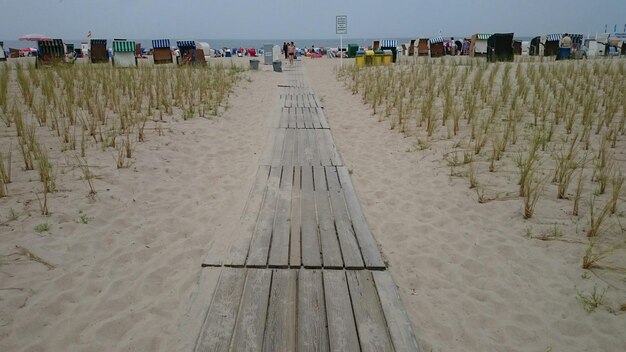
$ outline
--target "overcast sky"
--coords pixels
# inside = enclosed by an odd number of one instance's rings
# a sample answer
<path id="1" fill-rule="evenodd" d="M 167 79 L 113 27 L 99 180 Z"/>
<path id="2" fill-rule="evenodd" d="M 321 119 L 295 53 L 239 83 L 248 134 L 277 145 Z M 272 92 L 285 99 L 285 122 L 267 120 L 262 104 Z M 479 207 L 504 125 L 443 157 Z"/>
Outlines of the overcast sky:
<path id="1" fill-rule="evenodd" d="M 618 32 L 623 31 L 626 20 L 626 0 L 376 0 L 116 0 L 0 0 L 0 39 L 12 40 L 29 33 L 42 33 L 56 38 L 83 39 L 90 30 L 95 38 L 125 37 L 130 38 L 249 39 L 272 39 L 276 38 L 313 39 L 335 38 L 335 15 L 348 15 L 348 34 L 343 38 L 393 38 L 427 36 L 435 36 L 441 31 L 443 35 L 466 35 L 479 32 L 513 32 L 518 36 L 568 32 L 591 34 L 604 31 L 606 24 L 611 32 L 616 23 Z"/>

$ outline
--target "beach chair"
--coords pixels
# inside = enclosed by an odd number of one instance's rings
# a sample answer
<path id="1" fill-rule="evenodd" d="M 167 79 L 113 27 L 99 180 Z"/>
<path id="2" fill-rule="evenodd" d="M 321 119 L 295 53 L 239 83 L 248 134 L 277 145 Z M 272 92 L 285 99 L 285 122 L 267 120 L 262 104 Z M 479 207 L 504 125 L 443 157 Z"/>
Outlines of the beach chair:
<path id="1" fill-rule="evenodd" d="M 173 58 L 169 39 L 160 39 L 152 41 L 153 49 L 153 56 L 154 64 L 169 64 L 173 63 Z"/>
<path id="2" fill-rule="evenodd" d="M 514 60 L 513 49 L 513 33 L 495 33 L 488 38 L 487 45 L 487 62 L 509 62 Z"/>
<path id="3" fill-rule="evenodd" d="M 61 39 L 54 39 L 52 40 L 38 41 L 37 61 L 37 65 L 48 65 L 62 63 L 65 61 L 65 45 Z"/>
<path id="4" fill-rule="evenodd" d="M 112 62 L 114 67 L 137 67 L 137 59 L 135 53 L 136 48 L 136 44 L 134 41 L 120 40 L 114 40 L 112 44 L 113 54 Z"/>
<path id="5" fill-rule="evenodd" d="M 109 57 L 107 49 L 107 39 L 92 39 L 90 42 L 90 61 L 95 64 L 100 63 L 109 63 Z"/>
<path id="6" fill-rule="evenodd" d="M 430 56 L 434 58 L 435 57 L 441 57 L 445 55 L 444 43 L 445 39 L 443 37 L 439 36 L 439 37 L 432 38 L 429 40 L 430 46 Z"/>

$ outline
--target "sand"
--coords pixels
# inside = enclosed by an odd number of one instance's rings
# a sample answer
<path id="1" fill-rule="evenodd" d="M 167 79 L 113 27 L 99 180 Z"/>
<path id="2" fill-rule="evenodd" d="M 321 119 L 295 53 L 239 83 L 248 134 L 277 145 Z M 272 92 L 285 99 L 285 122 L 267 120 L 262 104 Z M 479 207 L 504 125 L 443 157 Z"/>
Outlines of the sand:
<path id="1" fill-rule="evenodd" d="M 228 247 L 228 235 L 240 216 L 253 181 L 255 168 L 269 136 L 269 122 L 283 76 L 262 65 L 262 72 L 249 72 L 250 82 L 240 82 L 229 100 L 230 107 L 217 119 L 196 118 L 184 121 L 180 118 L 163 126 L 164 137 L 150 129 L 146 142 L 137 144 L 131 168 L 118 170 L 110 152 L 88 151 L 98 193 L 94 201 L 86 197 L 88 190 L 78 171 L 68 165 L 56 174 L 60 190 L 50 200 L 51 217 L 42 217 L 31 189 L 37 175 L 25 173 L 10 186 L 11 196 L 0 200 L 0 351 L 173 351 L 188 346 L 189 333 L 179 329 L 187 322 L 188 310 L 197 292 L 200 265 L 210 246 Z M 414 143 L 381 122 L 335 78 L 333 68 L 339 61 L 330 59 L 305 60 L 305 75 L 325 105 L 325 114 L 344 162 L 352 172 L 352 180 L 369 224 L 396 281 L 423 351 L 618 351 L 626 349 L 626 314 L 614 315 L 601 308 L 588 315 L 576 299 L 576 288 L 587 291 L 599 280 L 581 278 L 580 263 L 585 246 L 560 242 L 540 242 L 523 237 L 531 223 L 522 220 L 519 201 L 496 201 L 480 205 L 464 180 L 450 177 L 439 150 L 407 152 Z M 45 265 L 15 253 L 20 245 L 56 267 L 50 271 Z M 50 224 L 49 232 L 38 233 L 33 229 L 44 222 Z M 7 220 L 10 208 L 21 214 L 17 220 Z M 612 293 L 612 304 L 620 300 Z"/>
<path id="2" fill-rule="evenodd" d="M 577 289 L 589 293 L 595 281 L 602 287 L 608 286 L 599 279 L 584 279 L 580 264 L 586 245 L 530 240 L 524 237 L 527 229 L 551 223 L 552 217 L 565 211 L 549 202 L 538 203 L 538 212 L 544 214 L 531 221 L 522 220 L 521 199 L 478 204 L 475 191 L 468 189 L 468 180 L 450 177 L 450 170 L 442 159 L 442 150 L 435 145 L 430 150 L 406 152 L 414 149 L 415 138 L 404 138 L 399 132 L 390 130 L 388 122 L 380 122 L 362 102 L 360 95 L 354 95 L 337 81 L 333 72 L 324 60 L 309 60 L 306 66 L 308 79 L 325 105 L 325 112 L 338 148 L 346 165 L 352 172 L 352 180 L 371 228 L 390 267 L 410 316 L 423 351 L 618 351 L 626 349 L 626 314 L 615 315 L 601 308 L 589 315 L 576 299 Z M 626 301 L 622 281 L 620 289 L 607 291 L 607 296 L 614 307 Z M 490 183 L 486 171 L 481 177 L 481 182 Z"/>

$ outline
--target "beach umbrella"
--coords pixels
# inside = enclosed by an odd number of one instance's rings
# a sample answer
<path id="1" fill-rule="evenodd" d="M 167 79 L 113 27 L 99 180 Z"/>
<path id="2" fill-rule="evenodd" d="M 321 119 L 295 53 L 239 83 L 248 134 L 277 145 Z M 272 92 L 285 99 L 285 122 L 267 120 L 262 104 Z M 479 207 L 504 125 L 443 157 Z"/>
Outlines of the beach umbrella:
<path id="1" fill-rule="evenodd" d="M 18 39 L 21 41 L 45 41 L 52 40 L 52 38 L 46 35 L 41 34 L 37 34 L 33 33 L 35 34 L 28 34 L 23 36 Z"/>

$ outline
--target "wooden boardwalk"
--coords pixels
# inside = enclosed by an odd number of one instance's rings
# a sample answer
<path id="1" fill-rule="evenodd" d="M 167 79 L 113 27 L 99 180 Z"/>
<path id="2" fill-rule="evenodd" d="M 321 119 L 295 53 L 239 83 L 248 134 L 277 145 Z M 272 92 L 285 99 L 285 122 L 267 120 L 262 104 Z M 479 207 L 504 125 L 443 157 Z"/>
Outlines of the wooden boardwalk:
<path id="1" fill-rule="evenodd" d="M 419 351 L 411 324 L 401 302 L 395 283 L 387 270 L 375 240 L 368 226 L 349 176 L 336 149 L 320 102 L 305 81 L 301 66 L 297 65 L 286 71 L 287 81 L 279 98 L 280 114 L 277 118 L 272 146 L 257 171 L 255 182 L 236 230 L 230 234 L 231 243 L 229 251 L 211 247 L 203 263 L 202 278 L 204 285 L 195 306 L 201 312 L 202 322 L 195 343 L 194 351 Z"/>

